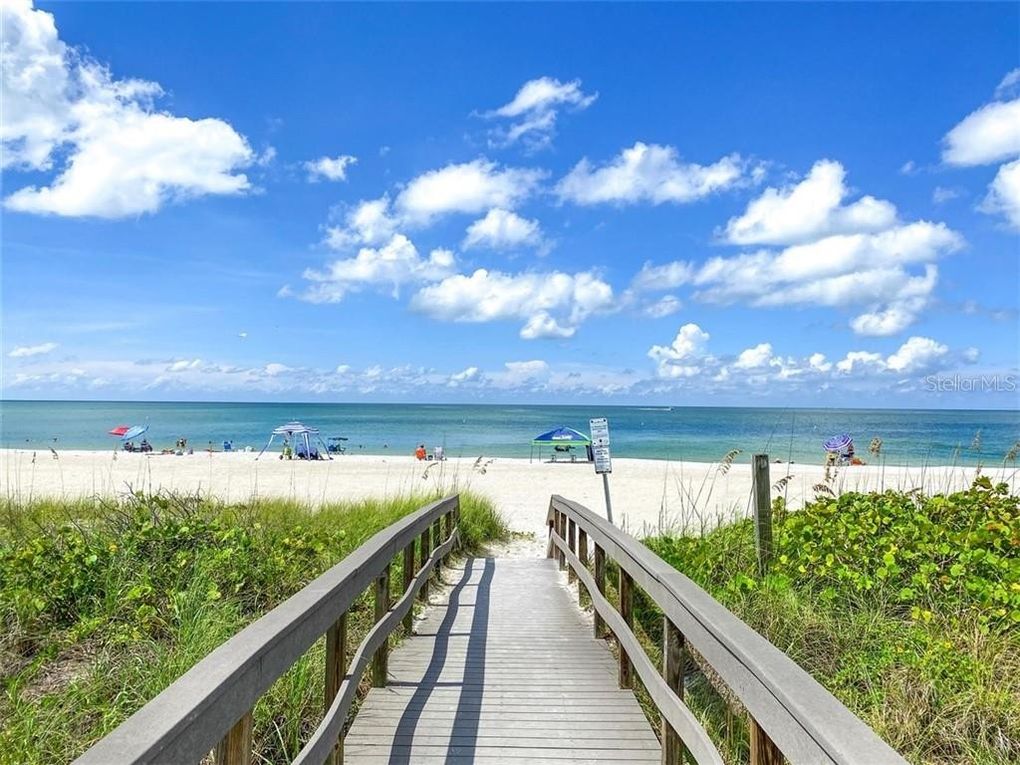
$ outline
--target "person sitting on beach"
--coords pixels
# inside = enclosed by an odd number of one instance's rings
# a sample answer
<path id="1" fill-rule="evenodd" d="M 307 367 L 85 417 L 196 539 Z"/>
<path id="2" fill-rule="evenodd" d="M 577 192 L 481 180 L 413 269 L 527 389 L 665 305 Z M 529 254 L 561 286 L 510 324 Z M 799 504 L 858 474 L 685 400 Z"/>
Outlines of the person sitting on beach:
<path id="1" fill-rule="evenodd" d="M 427 452 L 425 448 L 424 444 L 420 444 L 415 451 L 415 456 L 417 460 L 423 461 L 427 459 Z"/>

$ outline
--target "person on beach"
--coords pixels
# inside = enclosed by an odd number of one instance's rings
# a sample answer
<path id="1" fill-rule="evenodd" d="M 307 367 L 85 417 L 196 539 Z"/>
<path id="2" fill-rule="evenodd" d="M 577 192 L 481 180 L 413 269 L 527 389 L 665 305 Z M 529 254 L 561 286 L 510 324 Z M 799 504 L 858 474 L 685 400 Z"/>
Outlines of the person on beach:
<path id="1" fill-rule="evenodd" d="M 420 444 L 415 451 L 415 456 L 417 460 L 422 461 L 427 460 L 427 452 L 425 448 L 424 444 Z"/>

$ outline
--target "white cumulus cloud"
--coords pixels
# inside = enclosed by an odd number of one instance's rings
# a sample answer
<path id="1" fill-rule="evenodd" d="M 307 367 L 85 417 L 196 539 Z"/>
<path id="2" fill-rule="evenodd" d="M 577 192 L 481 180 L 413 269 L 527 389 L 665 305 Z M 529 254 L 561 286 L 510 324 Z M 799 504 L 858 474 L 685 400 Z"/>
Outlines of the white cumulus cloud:
<path id="1" fill-rule="evenodd" d="M 693 377 L 701 372 L 700 362 L 704 354 L 710 335 L 694 323 L 687 323 L 681 327 L 671 344 L 667 346 L 655 345 L 650 348 L 647 355 L 657 364 L 657 375 L 662 378 Z"/>
<path id="2" fill-rule="evenodd" d="M 739 354 L 736 360 L 733 364 L 733 368 L 740 369 L 751 370 L 767 366 L 772 359 L 773 349 L 770 343 L 765 342 L 743 351 Z"/>
<path id="3" fill-rule="evenodd" d="M 598 94 L 587 94 L 582 91 L 580 80 L 565 82 L 549 77 L 541 77 L 524 83 L 510 102 L 496 109 L 486 112 L 482 116 L 489 118 L 503 118 L 510 121 L 509 125 L 494 130 L 491 134 L 491 141 L 494 145 L 505 146 L 521 141 L 532 149 L 544 148 L 550 144 L 554 136 L 559 111 L 564 108 L 580 111 L 589 107 L 596 99 Z"/>
<path id="4" fill-rule="evenodd" d="M 58 344 L 54 342 L 46 342 L 40 344 L 29 346 L 17 346 L 10 351 L 8 356 L 12 358 L 24 358 L 48 354 L 57 348 Z"/>
<path id="5" fill-rule="evenodd" d="M 522 247 L 542 247 L 544 243 L 540 223 L 536 220 L 528 220 L 511 211 L 498 208 L 493 208 L 482 218 L 475 221 L 468 227 L 463 244 L 464 248 L 486 247 L 499 250 L 504 250 Z"/>
<path id="6" fill-rule="evenodd" d="M 402 234 L 395 234 L 386 244 L 378 248 L 363 247 L 354 257 L 335 260 L 328 264 L 324 270 L 307 269 L 304 273 L 304 278 L 312 283 L 309 289 L 299 297 L 309 302 L 326 303 L 340 302 L 349 293 L 370 286 L 389 285 L 396 297 L 402 285 L 440 280 L 452 273 L 456 264 L 452 251 L 441 249 L 433 250 L 427 258 L 423 258 L 410 240 Z"/>
<path id="7" fill-rule="evenodd" d="M 866 196 L 846 206 L 845 172 L 841 164 L 826 160 L 816 163 L 804 181 L 782 189 L 770 188 L 748 205 L 744 214 L 730 220 L 722 234 L 724 242 L 762 245 L 761 249 L 712 257 L 699 266 L 689 261 L 676 261 L 655 265 L 647 262 L 631 283 L 636 292 L 662 291 L 685 285 L 693 287 L 695 300 L 719 304 L 741 303 L 755 307 L 814 306 L 856 310 L 849 323 L 857 334 L 875 336 L 896 334 L 912 324 L 928 306 L 938 281 L 937 260 L 964 247 L 964 238 L 944 224 L 930 221 L 899 222 L 893 204 Z"/>
<path id="8" fill-rule="evenodd" d="M 1020 98 L 1015 97 L 1020 78 L 1020 69 L 1014 69 L 1005 76 L 995 91 L 996 100 L 981 107 L 967 116 L 944 137 L 942 158 L 948 165 L 971 166 L 994 164 L 1006 161 L 1000 167 L 979 209 L 986 213 L 1003 215 L 1010 227 L 1020 231 Z M 1014 100 L 1002 100 L 1012 95 Z"/>
<path id="9" fill-rule="evenodd" d="M 1009 101 L 997 101 L 984 105 L 966 117 L 944 137 L 943 160 L 948 164 L 962 166 L 973 166 L 990 164 L 1020 155 L 1020 99 Z"/>
<path id="10" fill-rule="evenodd" d="M 691 202 L 737 184 L 743 176 L 744 164 L 738 155 L 727 156 L 708 166 L 682 162 L 675 147 L 637 142 L 633 147 L 625 149 L 607 164 L 596 167 L 585 157 L 557 184 L 556 191 L 561 199 L 582 205 L 606 203 L 628 204 L 647 202 L 654 204 Z"/>
<path id="11" fill-rule="evenodd" d="M 886 364 L 889 369 L 895 372 L 912 372 L 927 369 L 934 362 L 945 356 L 949 350 L 947 346 L 930 338 L 914 336 L 909 338 L 898 350 L 886 359 Z"/>
<path id="12" fill-rule="evenodd" d="M 237 171 L 257 160 L 247 140 L 226 122 L 215 118 L 191 119 L 156 110 L 155 103 L 164 91 L 157 83 L 134 79 L 116 80 L 107 68 L 61 42 L 51 13 L 35 10 L 27 0 L 11 0 L 2 6 L 4 37 L 2 52 L 2 94 L 4 117 L 0 135 L 3 146 L 5 168 L 47 170 L 59 161 L 58 174 L 46 185 L 20 188 L 3 201 L 8 209 L 30 213 L 115 218 L 155 212 L 167 202 L 212 194 L 238 194 L 250 189 L 248 177 Z"/>
<path id="13" fill-rule="evenodd" d="M 350 155 L 341 155 L 334 158 L 324 156 L 315 160 L 305 162 L 304 167 L 307 171 L 309 180 L 314 182 L 323 179 L 334 181 L 345 181 L 347 177 L 347 167 L 357 163 L 357 158 Z"/>
<path id="14" fill-rule="evenodd" d="M 593 272 L 570 274 L 561 272 L 527 273 L 514 274 L 478 269 L 469 275 L 457 274 L 421 288 L 412 299 L 412 308 L 435 319 L 456 322 L 486 322 L 508 320 L 522 321 L 521 337 L 525 339 L 569 337 L 583 321 L 594 314 L 610 310 L 614 306 L 612 287 Z"/>
<path id="15" fill-rule="evenodd" d="M 482 158 L 467 163 L 453 164 L 420 175 L 410 181 L 396 198 L 395 205 L 399 213 L 411 223 L 423 224 L 438 216 L 451 213 L 478 213 L 493 208 L 512 209 L 533 193 L 547 173 L 537 169 L 500 167 L 494 162 Z"/>
<path id="16" fill-rule="evenodd" d="M 990 185 L 988 193 L 980 207 L 983 211 L 991 213 L 1000 213 L 1005 216 L 1010 226 L 1016 230 L 1020 230 L 1020 160 L 1016 160 L 1000 167 L 994 179 Z"/>
<path id="17" fill-rule="evenodd" d="M 848 192 L 845 182 L 845 170 L 840 163 L 830 160 L 820 160 L 812 168 L 807 177 L 797 184 L 779 189 L 772 187 L 766 189 L 761 196 L 751 202 L 742 216 L 731 218 L 722 235 L 732 244 L 792 244 L 814 240 L 826 235 L 883 231 L 896 223 L 896 209 L 891 203 L 866 196 L 849 205 L 842 204 Z"/>

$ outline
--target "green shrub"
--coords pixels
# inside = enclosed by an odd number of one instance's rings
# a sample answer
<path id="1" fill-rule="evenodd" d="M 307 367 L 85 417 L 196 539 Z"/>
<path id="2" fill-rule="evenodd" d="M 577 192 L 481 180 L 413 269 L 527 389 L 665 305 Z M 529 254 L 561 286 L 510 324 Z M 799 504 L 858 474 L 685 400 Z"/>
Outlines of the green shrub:
<path id="1" fill-rule="evenodd" d="M 880 494 L 847 493 L 836 499 L 812 502 L 803 511 L 791 514 L 779 528 L 775 573 L 788 575 L 795 583 L 816 588 L 822 597 L 833 598 L 845 590 L 862 593 L 879 588 L 887 591 L 915 619 L 931 620 L 937 611 L 943 617 L 976 618 L 982 625 L 999 631 L 1020 625 L 1020 498 L 1010 494 L 1006 484 L 993 485 L 987 477 L 980 477 L 968 491 L 930 497 L 891 491 Z"/>
<path id="2" fill-rule="evenodd" d="M 1020 761 L 1020 499 L 982 477 L 964 492 L 926 497 L 914 492 L 852 493 L 836 498 L 819 498 L 800 511 L 786 513 L 780 499 L 774 505 L 774 565 L 767 577 L 758 576 L 753 524 L 746 520 L 725 526 L 704 537 L 663 537 L 646 540 L 646 545 L 699 584 L 798 663 L 911 761 L 946 765 L 969 762 L 1005 764 Z"/>
<path id="3" fill-rule="evenodd" d="M 229 506 L 196 497 L 135 495 L 116 503 L 93 501 L 0 504 L 0 699 L 0 763 L 45 763 L 70 760 L 117 725 L 228 637 L 284 600 L 384 528 L 431 500 L 419 497 L 308 507 L 291 502 L 265 501 Z M 321 715 L 322 677 L 322 640 L 270 690 L 256 708 L 256 751 L 266 762 L 292 758 Z M 488 500 L 461 494 L 461 538 L 468 551 L 507 534 L 505 525 Z M 367 627 L 370 611 L 367 600 L 355 605 L 350 626 L 355 642 Z M 401 581 L 398 555 L 392 581 Z"/>

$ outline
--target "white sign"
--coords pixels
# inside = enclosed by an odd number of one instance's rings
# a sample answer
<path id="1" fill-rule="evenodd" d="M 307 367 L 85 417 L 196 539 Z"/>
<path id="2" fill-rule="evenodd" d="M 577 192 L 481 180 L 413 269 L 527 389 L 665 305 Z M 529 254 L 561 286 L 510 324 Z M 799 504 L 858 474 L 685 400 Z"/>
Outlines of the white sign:
<path id="1" fill-rule="evenodd" d="M 612 472 L 610 451 L 609 447 L 610 443 L 608 423 L 607 418 L 593 418 L 589 420 L 592 445 L 593 458 L 596 474 L 607 474 Z"/>
<path id="2" fill-rule="evenodd" d="M 606 418 L 592 418 L 590 421 L 590 432 L 593 446 L 601 446 L 608 447 L 610 444 L 608 422 Z"/>

